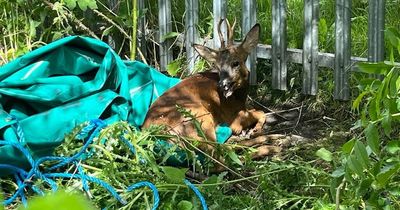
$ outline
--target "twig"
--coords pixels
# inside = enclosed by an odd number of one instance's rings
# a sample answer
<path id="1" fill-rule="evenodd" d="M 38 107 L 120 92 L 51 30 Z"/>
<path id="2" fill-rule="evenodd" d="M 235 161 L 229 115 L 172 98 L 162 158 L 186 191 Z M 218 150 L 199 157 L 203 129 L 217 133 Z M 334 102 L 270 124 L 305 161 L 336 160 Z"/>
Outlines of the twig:
<path id="1" fill-rule="evenodd" d="M 80 28 L 88 33 L 89 33 L 89 35 L 97 39 L 101 39 L 92 31 L 78 19 L 70 12 L 66 10 L 65 15 L 69 18 Z M 54 4 L 46 0 L 44 0 L 44 4 L 45 3 L 52 9 L 54 8 Z"/>
<path id="2" fill-rule="evenodd" d="M 302 103 L 299 110 L 299 115 L 296 123 L 293 129 L 294 131 L 298 125 L 301 118 L 303 106 L 303 101 Z"/>
<path id="3" fill-rule="evenodd" d="M 272 113 L 273 114 L 274 114 L 286 120 L 288 120 L 287 118 L 277 113 L 280 113 L 278 112 L 277 112 L 265 106 L 259 102 L 253 99 L 252 97 L 248 96 L 249 99 L 253 102 L 260 106 L 266 110 Z"/>
<path id="4" fill-rule="evenodd" d="M 201 153 L 206 156 L 206 157 L 211 159 L 213 161 L 226 169 L 237 176 L 243 178 L 247 178 L 230 168 L 221 162 L 211 156 L 200 149 L 198 148 L 194 145 L 188 140 L 184 138 L 181 138 L 184 142 L 188 144 L 192 147 L 197 151 Z M 257 186 L 258 185 L 254 182 L 249 180 L 245 180 L 247 181 Z M 177 136 L 178 138 L 180 137 L 178 136 Z"/>
<path id="5" fill-rule="evenodd" d="M 340 210 L 340 191 L 344 184 L 344 178 L 342 182 L 338 187 L 337 186 L 335 198 L 336 210 Z"/>

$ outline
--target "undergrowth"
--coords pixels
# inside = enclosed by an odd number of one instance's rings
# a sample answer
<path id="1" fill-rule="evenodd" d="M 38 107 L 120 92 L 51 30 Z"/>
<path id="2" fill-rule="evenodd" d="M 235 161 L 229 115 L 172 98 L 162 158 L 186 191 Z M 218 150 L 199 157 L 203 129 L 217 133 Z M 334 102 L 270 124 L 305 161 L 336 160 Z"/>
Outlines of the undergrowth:
<path id="1" fill-rule="evenodd" d="M 265 107 L 276 110 L 297 107 L 302 110 L 297 124 L 280 132 L 299 135 L 308 133 L 315 138 L 308 142 L 303 142 L 286 149 L 283 156 L 278 156 L 259 161 L 244 161 L 240 163 L 228 157 L 227 166 L 231 171 L 211 175 L 207 169 L 214 164 L 211 159 L 205 165 L 198 162 L 186 167 L 169 167 L 165 158 L 175 154 L 174 148 L 167 150 L 161 158 L 156 156 L 155 147 L 156 139 L 166 137 L 161 128 L 156 127 L 139 132 L 125 122 L 119 122 L 104 129 L 89 151 L 90 157 L 80 163 L 86 172 L 110 183 L 129 203 L 123 207 L 107 192 L 99 186 L 90 184 L 90 193 L 86 195 L 97 208 L 148 209 L 152 207 L 152 195 L 149 189 L 141 188 L 128 193 L 123 190 L 131 184 L 145 180 L 155 183 L 160 192 L 161 202 L 160 209 L 200 209 L 200 204 L 197 198 L 182 181 L 191 172 L 202 173 L 202 178 L 195 177 L 191 179 L 204 195 L 210 209 L 399 209 L 399 167 L 398 119 L 399 68 L 391 65 L 365 65 L 363 73 L 354 74 L 351 81 L 353 102 L 341 102 L 333 100 L 333 70 L 321 69 L 319 81 L 320 87 L 317 96 L 305 96 L 301 94 L 301 67 L 289 64 L 289 91 L 277 91 L 269 89 L 271 82 L 271 63 L 260 60 L 257 71 L 259 84 L 252 88 L 251 97 L 262 105 L 250 104 L 261 109 Z M 93 36 L 108 42 L 123 58 L 131 56 L 133 23 L 131 1 L 120 1 L 118 6 L 100 0 L 68 1 L 0 1 L 2 12 L 0 16 L 0 64 L 5 63 L 29 51 L 66 35 L 78 34 Z M 353 2 L 352 21 L 352 53 L 357 56 L 365 56 L 367 52 L 367 0 L 357 0 Z M 324 0 L 320 4 L 319 49 L 323 52 L 334 52 L 334 1 Z M 288 47 L 302 48 L 303 26 L 303 0 L 288 0 Z M 271 1 L 258 1 L 258 19 L 263 27 L 261 43 L 271 44 Z M 213 1 L 201 1 L 199 29 L 202 37 L 211 36 L 212 23 L 211 10 Z M 73 133 L 66 137 L 65 143 L 57 149 L 56 154 L 68 156 L 77 151 L 84 142 L 75 138 L 79 127 Z M 173 31 L 184 32 L 184 1 L 172 1 L 173 11 Z M 157 67 L 157 38 L 152 28 L 146 28 L 149 32 L 145 61 Z M 389 0 L 387 4 L 386 27 L 400 28 L 398 15 L 399 0 Z M 386 43 L 386 58 L 393 61 L 398 60 L 399 34 L 393 29 Z M 157 2 L 146 1 L 147 10 L 139 12 L 139 16 L 146 16 L 149 26 L 157 26 Z M 78 191 L 83 187 L 80 180 L 57 180 L 68 191 Z M 240 0 L 229 1 L 229 18 L 237 17 L 240 23 Z M 16 185 L 10 179 L 1 179 L 0 184 L 7 197 L 16 190 Z M 184 55 L 180 46 L 172 49 L 178 58 L 177 68 L 184 69 Z M 121 134 L 134 145 L 135 154 L 120 141 Z M 383 81 L 372 78 L 364 73 L 376 73 L 383 75 Z M 193 145 L 184 152 L 196 157 Z M 200 63 L 196 69 L 204 69 L 206 64 Z M 35 183 L 45 189 L 49 188 L 42 183 Z M 236 30 L 236 37 L 240 39 L 240 30 Z M 223 147 L 221 151 L 231 151 Z M 77 168 L 66 169 L 73 172 Z M 15 208 L 18 204 L 6 208 Z"/>

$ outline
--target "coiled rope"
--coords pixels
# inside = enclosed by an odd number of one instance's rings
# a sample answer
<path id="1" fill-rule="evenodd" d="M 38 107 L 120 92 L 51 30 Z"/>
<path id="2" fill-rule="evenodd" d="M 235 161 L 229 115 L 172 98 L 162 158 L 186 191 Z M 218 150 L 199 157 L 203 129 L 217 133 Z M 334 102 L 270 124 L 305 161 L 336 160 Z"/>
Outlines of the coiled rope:
<path id="1" fill-rule="evenodd" d="M 30 188 L 35 193 L 39 195 L 44 195 L 43 191 L 38 187 L 34 185 L 32 180 L 37 179 L 43 180 L 46 183 L 51 187 L 52 191 L 56 191 L 58 187 L 56 183 L 53 179 L 56 178 L 81 179 L 82 181 L 83 190 L 87 192 L 89 191 L 89 182 L 97 184 L 105 189 L 117 200 L 124 205 L 127 203 L 117 192 L 111 185 L 97 178 L 87 175 L 78 160 L 83 156 L 94 139 L 106 125 L 104 121 L 97 119 L 91 120 L 87 126 L 82 129 L 78 136 L 80 137 L 87 136 L 91 132 L 91 134 L 80 150 L 70 157 L 46 156 L 35 160 L 32 156 L 29 150 L 25 147 L 26 143 L 23 131 L 18 121 L 15 117 L 11 116 L 11 119 L 15 120 L 13 127 L 16 131 L 19 142 L 13 142 L 0 140 L 0 146 L 11 146 L 17 149 L 22 153 L 29 163 L 32 168 L 28 171 L 10 164 L 0 164 L 0 169 L 5 169 L 14 172 L 14 176 L 18 189 L 7 199 L 2 203 L 6 206 L 14 202 L 19 196 L 24 206 L 27 206 L 27 200 L 24 192 L 26 188 Z M 155 185 L 148 181 L 142 181 L 128 187 L 126 191 L 130 192 L 135 189 L 142 187 L 149 187 L 153 193 L 153 205 L 152 209 L 155 210 L 158 208 L 160 201 L 159 193 Z M 204 210 L 208 209 L 204 198 L 196 187 L 185 178 L 184 182 L 196 195 L 199 199 Z M 56 173 L 50 172 L 69 164 L 74 164 L 78 170 L 78 174 L 66 173 Z M 127 146 L 132 153 L 136 153 L 134 146 L 127 140 L 121 136 L 120 140 Z M 45 172 L 40 171 L 39 166 L 48 161 L 56 161 L 56 163 L 44 170 Z"/>

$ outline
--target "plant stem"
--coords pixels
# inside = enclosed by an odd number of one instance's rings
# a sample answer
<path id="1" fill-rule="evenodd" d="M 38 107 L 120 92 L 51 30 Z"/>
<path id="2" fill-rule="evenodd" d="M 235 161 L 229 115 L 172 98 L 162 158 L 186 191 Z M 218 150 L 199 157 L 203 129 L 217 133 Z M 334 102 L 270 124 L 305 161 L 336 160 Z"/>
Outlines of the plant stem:
<path id="1" fill-rule="evenodd" d="M 130 58 L 131 60 L 135 60 L 136 56 L 136 47 L 137 43 L 136 39 L 137 33 L 137 24 L 138 26 L 137 20 L 138 22 L 137 13 L 137 0 L 132 0 L 132 7 L 133 5 L 132 12 L 132 31 L 131 48 L 131 53 Z"/>

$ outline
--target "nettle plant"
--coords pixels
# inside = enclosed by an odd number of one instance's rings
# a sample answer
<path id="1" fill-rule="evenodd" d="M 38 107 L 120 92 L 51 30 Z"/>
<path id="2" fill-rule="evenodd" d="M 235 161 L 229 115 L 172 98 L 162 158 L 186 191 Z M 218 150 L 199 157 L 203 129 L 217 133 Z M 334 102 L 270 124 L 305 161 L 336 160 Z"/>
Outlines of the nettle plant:
<path id="1" fill-rule="evenodd" d="M 380 63 L 376 64 L 366 63 L 358 64 L 361 74 L 357 76 L 358 86 L 360 93 L 353 103 L 353 109 L 360 114 L 360 118 L 356 123 L 353 129 L 356 131 L 361 130 L 355 137 L 343 145 L 342 149 L 339 153 L 339 165 L 332 175 L 333 179 L 331 187 L 332 198 L 336 203 L 337 208 L 356 209 L 400 209 L 400 177 L 398 173 L 400 168 L 400 149 L 399 132 L 400 128 L 398 123 L 400 119 L 400 66 L 396 66 L 394 62 L 394 53 L 400 53 L 400 35 L 395 29 L 387 29 L 386 34 L 391 46 L 390 51 L 391 64 Z"/>

